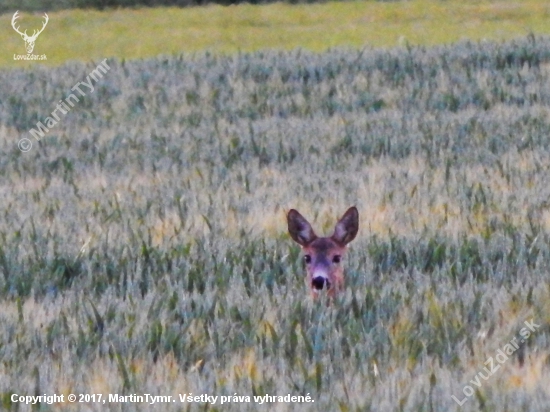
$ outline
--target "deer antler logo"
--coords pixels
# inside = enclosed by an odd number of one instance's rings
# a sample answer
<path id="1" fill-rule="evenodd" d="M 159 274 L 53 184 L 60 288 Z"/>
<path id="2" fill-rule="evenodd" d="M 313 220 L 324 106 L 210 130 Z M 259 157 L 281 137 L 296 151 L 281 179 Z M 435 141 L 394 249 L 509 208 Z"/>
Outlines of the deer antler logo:
<path id="1" fill-rule="evenodd" d="M 39 30 L 34 30 L 31 36 L 27 35 L 27 29 L 23 32 L 19 31 L 19 26 L 16 26 L 16 21 L 19 16 L 17 10 L 13 15 L 11 23 L 13 28 L 17 33 L 21 35 L 21 36 L 25 42 L 25 46 L 28 54 L 32 53 L 34 48 L 36 39 L 46 26 L 49 20 L 48 15 L 44 12 L 45 20 L 41 29 Z"/>

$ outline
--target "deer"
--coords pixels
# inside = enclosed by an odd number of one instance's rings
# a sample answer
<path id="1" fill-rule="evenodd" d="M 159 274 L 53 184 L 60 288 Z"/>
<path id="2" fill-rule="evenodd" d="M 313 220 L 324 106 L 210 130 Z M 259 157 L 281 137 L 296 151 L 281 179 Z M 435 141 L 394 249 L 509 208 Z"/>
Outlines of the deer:
<path id="1" fill-rule="evenodd" d="M 32 53 L 34 48 L 36 39 L 46 26 L 49 20 L 48 14 L 44 13 L 45 20 L 41 29 L 37 31 L 38 30 L 33 30 L 33 34 L 30 36 L 27 35 L 27 29 L 23 32 L 19 31 L 19 26 L 16 27 L 16 21 L 19 16 L 17 10 L 13 15 L 11 23 L 13 28 L 17 33 L 21 35 L 21 36 L 25 42 L 25 46 L 28 54 Z"/>
<path id="2" fill-rule="evenodd" d="M 359 227 L 359 216 L 357 208 L 354 206 L 349 208 L 336 224 L 333 234 L 329 237 L 318 237 L 309 222 L 295 209 L 291 209 L 287 214 L 288 231 L 292 239 L 302 247 L 303 257 L 306 268 L 306 284 L 310 289 L 314 299 L 324 290 L 330 298 L 334 298 L 338 292 L 342 291 L 344 286 L 344 273 L 342 261 L 346 251 L 346 246 L 356 237 Z"/>

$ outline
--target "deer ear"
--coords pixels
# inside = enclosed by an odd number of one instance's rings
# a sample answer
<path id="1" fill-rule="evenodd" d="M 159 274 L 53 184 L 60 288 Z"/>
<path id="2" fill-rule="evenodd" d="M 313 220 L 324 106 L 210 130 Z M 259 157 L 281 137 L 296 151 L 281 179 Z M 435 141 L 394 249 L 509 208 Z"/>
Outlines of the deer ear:
<path id="1" fill-rule="evenodd" d="M 316 239 L 317 237 L 308 221 L 295 209 L 291 209 L 287 215 L 288 229 L 289 233 L 293 240 L 302 246 L 306 246 Z"/>
<path id="2" fill-rule="evenodd" d="M 357 208 L 353 206 L 349 208 L 336 225 L 332 238 L 336 242 L 342 245 L 345 245 L 352 241 L 356 236 L 358 232 L 359 220 L 359 216 Z"/>

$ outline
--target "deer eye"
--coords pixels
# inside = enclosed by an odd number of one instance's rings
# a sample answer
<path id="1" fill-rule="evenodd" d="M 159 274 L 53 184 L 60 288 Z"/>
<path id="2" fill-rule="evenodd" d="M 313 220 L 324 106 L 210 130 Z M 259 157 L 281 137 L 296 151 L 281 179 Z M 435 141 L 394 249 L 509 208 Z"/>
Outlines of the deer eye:
<path id="1" fill-rule="evenodd" d="M 333 263 L 337 264 L 341 262 L 341 256 L 339 255 L 335 255 L 332 260 L 333 262 Z"/>
<path id="2" fill-rule="evenodd" d="M 309 255 L 305 255 L 304 258 L 304 260 L 306 264 L 310 264 L 311 262 L 311 256 Z"/>

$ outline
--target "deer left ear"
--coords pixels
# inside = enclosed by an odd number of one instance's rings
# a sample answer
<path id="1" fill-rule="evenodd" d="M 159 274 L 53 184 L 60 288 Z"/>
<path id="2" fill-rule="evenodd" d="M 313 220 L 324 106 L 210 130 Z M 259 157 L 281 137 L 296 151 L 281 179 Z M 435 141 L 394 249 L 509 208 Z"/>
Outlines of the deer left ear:
<path id="1" fill-rule="evenodd" d="M 293 240 L 302 246 L 306 246 L 316 239 L 317 237 L 308 221 L 295 209 L 291 209 L 287 214 L 288 230 Z"/>
<path id="2" fill-rule="evenodd" d="M 331 238 L 336 242 L 344 246 L 351 242 L 356 236 L 358 232 L 359 224 L 359 216 L 357 208 L 354 206 L 349 208 L 336 225 L 334 232 Z"/>

